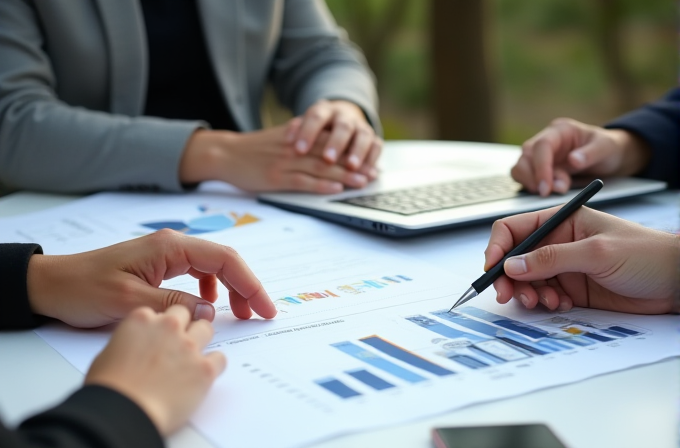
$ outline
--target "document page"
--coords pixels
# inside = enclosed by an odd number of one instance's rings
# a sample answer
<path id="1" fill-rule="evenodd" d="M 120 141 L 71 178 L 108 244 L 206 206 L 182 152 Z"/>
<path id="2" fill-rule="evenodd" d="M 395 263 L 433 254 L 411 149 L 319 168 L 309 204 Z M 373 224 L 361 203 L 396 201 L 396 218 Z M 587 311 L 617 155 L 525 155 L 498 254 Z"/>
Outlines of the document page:
<path id="1" fill-rule="evenodd" d="M 48 253 L 69 253 L 88 250 L 143 235 L 165 226 L 236 248 L 263 283 L 279 312 L 276 319 L 239 321 L 232 316 L 224 287 L 216 304 L 215 335 L 207 350 L 223 351 L 230 363 L 190 422 L 217 447 L 241 446 L 279 448 L 296 447 L 345 433 L 401 423 L 485 401 L 496 400 L 680 355 L 677 316 L 639 316 L 584 309 L 560 313 L 496 304 L 490 289 L 466 306 L 449 313 L 449 307 L 468 288 L 471 280 L 391 250 L 363 234 L 257 204 L 251 198 L 222 194 L 198 193 L 181 196 L 102 194 L 33 215 L 0 220 L 0 234 L 5 241 L 38 241 Z M 113 326 L 92 330 L 77 330 L 61 324 L 51 324 L 35 331 L 83 374 L 109 339 Z M 197 293 L 197 281 L 186 276 L 164 282 L 162 286 Z M 469 260 L 466 245 L 451 247 L 451 256 Z"/>

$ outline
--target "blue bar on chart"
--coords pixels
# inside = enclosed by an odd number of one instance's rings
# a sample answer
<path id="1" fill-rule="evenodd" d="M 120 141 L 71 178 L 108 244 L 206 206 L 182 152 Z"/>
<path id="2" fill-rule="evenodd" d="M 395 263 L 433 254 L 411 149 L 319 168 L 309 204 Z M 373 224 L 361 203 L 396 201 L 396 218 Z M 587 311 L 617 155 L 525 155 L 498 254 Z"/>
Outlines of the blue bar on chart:
<path id="1" fill-rule="evenodd" d="M 488 340 L 490 339 L 478 335 L 458 330 L 443 324 L 433 319 L 420 315 L 410 316 L 405 319 L 421 327 L 434 332 L 442 336 L 452 339 L 463 338 L 473 342 L 479 342 Z"/>
<path id="2" fill-rule="evenodd" d="M 572 347 L 561 342 L 561 339 L 554 338 L 548 331 L 542 329 L 523 322 L 521 322 L 474 307 L 468 306 L 460 309 L 460 312 L 486 321 L 498 326 L 521 334 L 540 343 L 553 348 L 557 351 L 571 349 Z"/>
<path id="3" fill-rule="evenodd" d="M 613 341 L 616 339 L 609 337 L 596 333 L 592 332 L 585 332 L 581 335 L 599 342 L 608 342 Z"/>
<path id="4" fill-rule="evenodd" d="M 496 338 L 532 354 L 543 355 L 557 351 L 554 347 L 544 345 L 539 342 L 535 342 L 521 335 L 510 333 L 499 328 L 470 318 L 460 313 L 446 310 L 433 311 L 432 314 L 442 319 L 491 337 Z"/>
<path id="5" fill-rule="evenodd" d="M 475 370 L 481 368 L 488 367 L 489 365 L 473 357 L 467 355 L 461 354 L 454 354 L 447 356 L 447 358 L 464 366 Z"/>
<path id="6" fill-rule="evenodd" d="M 385 380 L 364 369 L 356 369 L 350 371 L 344 372 L 361 382 L 374 389 L 379 391 L 392 388 L 396 386 L 392 384 Z"/>
<path id="7" fill-rule="evenodd" d="M 612 331 L 610 327 L 605 329 L 598 329 L 598 331 L 600 331 L 610 336 L 612 336 L 616 338 L 625 338 L 630 336 L 626 334 L 618 331 L 613 330 Z"/>
<path id="8" fill-rule="evenodd" d="M 359 339 L 360 341 L 390 356 L 415 367 L 426 371 L 438 376 L 445 376 L 455 374 L 455 372 L 438 365 L 409 351 L 375 335 Z"/>
<path id="9" fill-rule="evenodd" d="M 615 331 L 622 333 L 623 333 L 629 336 L 633 336 L 641 334 L 640 332 L 617 325 L 613 325 L 615 326 L 610 326 L 609 329 Z"/>
<path id="10" fill-rule="evenodd" d="M 499 364 L 524 358 L 527 356 L 525 352 L 517 350 L 511 346 L 494 338 L 479 335 L 459 330 L 428 317 L 421 315 L 413 315 L 405 318 L 409 321 L 421 327 L 434 332 L 442 336 L 452 339 L 463 339 L 471 343 L 466 348 L 493 364 Z"/>
<path id="11" fill-rule="evenodd" d="M 410 383 L 426 382 L 427 378 L 400 366 L 388 360 L 381 357 L 376 354 L 349 341 L 331 344 L 331 346 L 365 363 Z"/>
<path id="12" fill-rule="evenodd" d="M 314 381 L 318 384 L 318 385 L 333 393 L 341 398 L 345 399 L 357 396 L 362 395 L 362 394 L 351 388 L 335 378 L 330 377 Z"/>

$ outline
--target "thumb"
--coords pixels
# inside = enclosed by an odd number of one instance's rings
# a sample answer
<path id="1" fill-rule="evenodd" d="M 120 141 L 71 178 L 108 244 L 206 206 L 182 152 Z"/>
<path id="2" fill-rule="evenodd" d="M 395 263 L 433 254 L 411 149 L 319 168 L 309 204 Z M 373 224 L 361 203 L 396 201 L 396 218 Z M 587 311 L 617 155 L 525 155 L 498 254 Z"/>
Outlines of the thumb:
<path id="1" fill-rule="evenodd" d="M 203 319 L 212 322 L 215 316 L 215 309 L 211 303 L 201 298 L 186 292 L 168 289 L 148 287 L 145 291 L 141 305 L 150 307 L 157 312 L 163 312 L 172 305 L 179 304 L 187 308 L 192 316 L 192 320 L 196 320 Z"/>
<path id="2" fill-rule="evenodd" d="M 544 246 L 526 254 L 509 258 L 504 263 L 505 274 L 512 279 L 520 281 L 533 281 L 549 279 L 559 274 L 578 272 L 588 274 L 594 271 L 597 264 L 595 258 L 586 254 L 590 254 L 590 248 L 586 247 L 586 239 L 576 242 Z"/>

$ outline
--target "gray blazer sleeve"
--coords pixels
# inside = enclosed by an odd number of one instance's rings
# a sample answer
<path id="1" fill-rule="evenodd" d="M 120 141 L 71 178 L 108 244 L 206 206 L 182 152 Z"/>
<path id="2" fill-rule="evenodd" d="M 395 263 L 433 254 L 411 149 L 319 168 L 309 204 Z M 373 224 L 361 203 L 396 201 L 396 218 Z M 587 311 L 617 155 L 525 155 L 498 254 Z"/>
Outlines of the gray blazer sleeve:
<path id="1" fill-rule="evenodd" d="M 20 0 L 1 0 L 0 5 L 0 182 L 11 187 L 62 192 L 85 192 L 110 189 L 131 188 L 181 190 L 178 178 L 179 162 L 187 140 L 200 123 L 164 120 L 147 117 L 132 117 L 68 105 L 57 97 L 57 81 L 47 53 L 38 15 L 31 2 Z M 87 67 L 73 67 L 74 70 L 87 70 Z"/>
<path id="2" fill-rule="evenodd" d="M 297 115 L 304 113 L 310 105 L 320 99 L 341 99 L 350 101 L 362 108 L 369 121 L 378 134 L 383 134 L 377 112 L 378 100 L 373 77 L 361 52 L 348 41 L 345 31 L 337 26 L 323 0 L 286 0 L 282 28 L 278 47 L 273 60 L 270 78 L 281 102 Z"/>

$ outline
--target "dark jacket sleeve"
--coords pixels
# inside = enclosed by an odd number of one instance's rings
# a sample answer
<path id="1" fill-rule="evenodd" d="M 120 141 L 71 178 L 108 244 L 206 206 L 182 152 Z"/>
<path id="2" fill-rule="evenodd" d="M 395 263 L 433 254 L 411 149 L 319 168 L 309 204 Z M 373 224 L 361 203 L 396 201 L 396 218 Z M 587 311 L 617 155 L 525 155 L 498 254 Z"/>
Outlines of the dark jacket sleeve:
<path id="1" fill-rule="evenodd" d="M 30 328 L 38 325 L 40 318 L 34 315 L 29 305 L 27 290 L 27 271 L 30 257 L 35 254 L 43 254 L 40 246 L 36 244 L 0 244 L 0 283 L 3 291 L 0 297 L 0 330 L 6 330 Z"/>
<path id="2" fill-rule="evenodd" d="M 13 431 L 6 428 L 0 423 L 0 447 L 7 448 L 50 447 L 55 448 L 67 447 L 72 448 L 90 447 L 105 448 L 146 448 L 163 447 L 163 442 L 157 430 L 146 414 L 132 401 L 119 393 L 105 387 L 97 386 L 86 386 L 76 392 L 60 405 L 28 419 Z M 3 290 L 0 300 L 0 329 L 16 329 L 34 327 L 39 323 L 40 317 L 33 314 L 28 301 L 27 284 L 27 273 L 29 260 L 32 255 L 43 252 L 38 244 L 0 244 L 0 284 Z"/>
<path id="3" fill-rule="evenodd" d="M 124 396 L 108 388 L 99 386 L 86 386 L 76 392 L 60 405 L 30 418 L 24 422 L 14 432 L 0 425 L 0 446 L 4 448 L 36 448 L 40 447 L 61 448 L 149 448 L 164 447 L 163 441 L 149 418 L 137 405 Z"/>
<path id="4" fill-rule="evenodd" d="M 637 135 L 648 143 L 652 151 L 652 156 L 649 164 L 640 176 L 660 180 L 667 182 L 671 188 L 680 188 L 680 88 L 676 88 L 659 101 L 644 106 L 618 118 L 604 126 L 608 128 L 624 129 Z"/>

